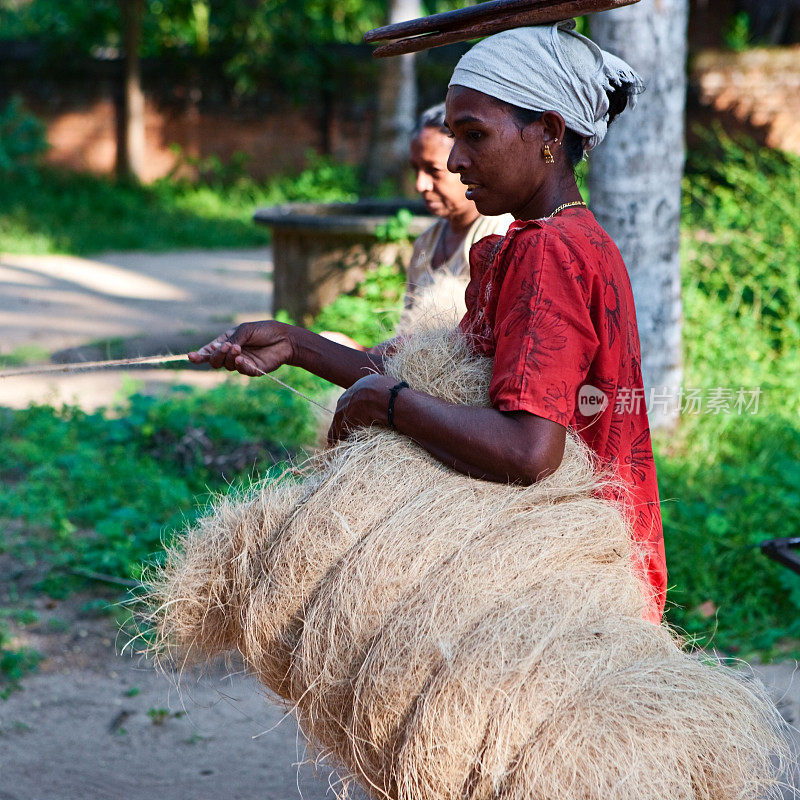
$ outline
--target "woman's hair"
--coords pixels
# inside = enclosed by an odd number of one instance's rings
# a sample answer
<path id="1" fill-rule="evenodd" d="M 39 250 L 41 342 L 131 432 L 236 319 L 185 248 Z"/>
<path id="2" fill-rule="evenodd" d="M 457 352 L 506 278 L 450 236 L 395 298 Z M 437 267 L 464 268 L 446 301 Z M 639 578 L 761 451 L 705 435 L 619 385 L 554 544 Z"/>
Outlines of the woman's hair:
<path id="1" fill-rule="evenodd" d="M 422 131 L 427 128 L 432 128 L 437 130 L 444 134 L 449 132 L 445 124 L 446 108 L 444 101 L 428 108 L 421 113 L 418 118 L 413 133 L 413 138 L 419 136 Z"/>
<path id="2" fill-rule="evenodd" d="M 614 85 L 606 92 L 609 100 L 608 121 L 609 125 L 627 106 L 630 97 L 636 92 L 632 84 L 624 83 L 620 85 Z M 586 152 L 585 143 L 585 138 L 571 129 L 566 129 L 563 144 L 570 167 L 574 169 L 583 158 Z M 544 112 L 525 109 L 506 102 L 497 100 L 503 105 L 509 109 L 520 127 L 520 129 L 540 119 Z"/>

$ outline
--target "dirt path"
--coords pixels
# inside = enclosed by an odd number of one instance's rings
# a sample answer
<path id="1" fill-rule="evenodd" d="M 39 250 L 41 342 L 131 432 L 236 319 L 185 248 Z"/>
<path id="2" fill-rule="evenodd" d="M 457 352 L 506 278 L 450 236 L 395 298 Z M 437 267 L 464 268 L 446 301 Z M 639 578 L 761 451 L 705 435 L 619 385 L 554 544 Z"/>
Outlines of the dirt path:
<path id="1" fill-rule="evenodd" d="M 242 321 L 262 318 L 272 311 L 271 248 L 238 251 L 195 251 L 161 254 L 113 253 L 89 259 L 69 256 L 36 256 L 0 255 L 0 357 L 54 354 L 57 361 L 78 361 L 183 351 L 196 347 L 208 337 Z M 90 409 L 111 402 L 124 385 L 126 372 L 37 377 L 0 381 L 0 406 L 23 407 L 32 402 L 76 402 Z M 223 380 L 222 376 L 192 371 L 138 370 L 133 373 L 151 392 L 175 382 L 207 385 Z"/>
<path id="2" fill-rule="evenodd" d="M 0 800 L 152 800 L 155 796 L 172 800 L 289 800 L 293 798 L 320 800 L 327 795 L 329 770 L 295 766 L 305 759 L 303 740 L 292 717 L 283 715 L 250 678 L 218 671 L 198 681 L 186 676 L 179 691 L 171 678 L 157 672 L 143 659 L 115 653 L 124 642 L 107 616 L 98 617 L 80 610 L 88 598 L 73 597 L 69 601 L 51 602 L 39 609 L 40 622 L 25 632 L 23 640 L 47 656 L 40 673 L 23 680 L 22 688 L 0 704 Z"/>
<path id="3" fill-rule="evenodd" d="M 271 247 L 238 251 L 189 251 L 160 254 L 134 253 L 111 253 L 91 259 L 68 256 L 38 256 L 0 255 L 0 347 L 4 353 L 21 344 L 38 344 L 50 352 L 100 339 L 207 329 L 232 322 L 238 318 L 260 318 L 270 311 L 272 300 L 271 274 L 272 260 Z"/>

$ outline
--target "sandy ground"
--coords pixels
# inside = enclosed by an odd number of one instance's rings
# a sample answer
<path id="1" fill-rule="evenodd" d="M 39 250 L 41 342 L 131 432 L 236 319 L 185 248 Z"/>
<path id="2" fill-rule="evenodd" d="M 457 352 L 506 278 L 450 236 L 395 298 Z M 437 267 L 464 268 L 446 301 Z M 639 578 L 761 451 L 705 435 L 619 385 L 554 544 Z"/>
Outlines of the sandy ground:
<path id="1" fill-rule="evenodd" d="M 138 659 L 116 653 L 123 642 L 108 616 L 97 617 L 84 608 L 87 597 L 62 601 L 40 600 L 39 623 L 18 629 L 19 640 L 46 655 L 39 674 L 24 679 L 22 689 L 0 703 L 0 800 L 203 800 L 283 800 L 331 797 L 328 768 L 297 767 L 306 750 L 293 720 L 267 701 L 255 683 L 242 675 L 217 672 L 198 682 L 188 679 L 179 692 L 172 681 Z M 0 256 L 0 358 L 21 346 L 38 345 L 65 361 L 169 352 L 184 352 L 236 322 L 263 317 L 271 306 L 271 252 L 264 250 L 174 253 L 164 255 L 112 254 L 95 259 L 56 257 Z M 127 373 L 105 372 L 0 381 L 0 406 L 22 407 L 33 401 L 73 401 L 90 408 L 108 404 L 125 387 Z M 800 725 L 800 676 L 793 662 L 758 668 L 786 719 L 793 725 Z M 224 377 L 206 372 L 147 369 L 129 373 L 149 391 L 157 391 L 174 382 L 208 385 Z M 0 562 L 0 591 L 9 573 Z M 110 344 L 87 345 L 98 340 L 115 340 L 112 354 Z M 796 797 L 787 785 L 785 798 Z"/>
<path id="2" fill-rule="evenodd" d="M 267 708 L 251 684 L 235 677 L 212 688 L 195 687 L 183 697 L 166 692 L 161 681 L 125 666 L 118 678 L 78 671 L 68 675 L 35 677 L 27 682 L 26 693 L 36 697 L 35 706 L 24 704 L 24 696 L 13 697 L 2 707 L 4 744 L 0 749 L 0 797 L 4 800 L 147 800 L 158 797 L 180 800 L 216 800 L 220 798 L 279 800 L 300 796 L 312 800 L 325 797 L 327 786 L 308 769 L 292 766 L 302 755 L 303 743 L 295 740 L 294 722 Z M 155 724 L 147 711 L 169 709 L 165 721 Z M 136 697 L 127 697 L 126 690 L 135 683 L 140 692 Z"/>
<path id="3" fill-rule="evenodd" d="M 184 674 L 178 689 L 175 675 L 159 674 L 143 658 L 117 654 L 128 637 L 117 632 L 110 618 L 80 611 L 88 598 L 73 597 L 68 601 L 50 601 L 37 610 L 41 621 L 25 629 L 22 640 L 47 656 L 39 674 L 26 678 L 21 689 L 0 704 L 0 800 L 151 800 L 154 796 L 179 800 L 215 800 L 221 798 L 277 800 L 325 798 L 332 775 L 322 764 L 316 771 L 312 765 L 297 766 L 308 758 L 294 719 L 267 701 L 255 682 L 245 676 L 218 669 L 201 678 Z"/>
<path id="4" fill-rule="evenodd" d="M 163 254 L 113 253 L 91 259 L 68 256 L 0 255 L 0 339 L 2 352 L 7 352 L 18 345 L 36 343 L 51 351 L 110 337 L 132 337 L 144 334 L 165 334 L 183 331 L 203 331 L 241 319 L 262 318 L 271 309 L 272 297 L 271 277 L 272 261 L 271 247 L 253 250 L 177 252 Z"/>
<path id="5" fill-rule="evenodd" d="M 67 256 L 0 255 L 0 357 L 25 349 L 55 354 L 55 361 L 66 362 L 179 352 L 195 348 L 214 335 L 242 321 L 264 318 L 272 309 L 272 255 L 270 247 L 239 251 L 203 251 L 160 254 L 114 253 L 90 259 Z M 149 392 L 174 383 L 208 385 L 223 380 L 224 376 L 205 372 L 141 369 L 120 372 L 101 372 L 0 380 L 0 406 L 25 407 L 31 402 L 76 402 L 89 409 L 112 402 L 133 375 Z"/>

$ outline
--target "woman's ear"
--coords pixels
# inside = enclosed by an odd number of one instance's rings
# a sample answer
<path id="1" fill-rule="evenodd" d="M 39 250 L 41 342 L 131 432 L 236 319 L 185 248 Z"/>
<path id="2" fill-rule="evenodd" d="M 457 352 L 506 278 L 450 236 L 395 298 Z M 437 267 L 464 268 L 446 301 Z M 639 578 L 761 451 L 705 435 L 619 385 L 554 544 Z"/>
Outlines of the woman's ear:
<path id="1" fill-rule="evenodd" d="M 551 146 L 555 144 L 563 143 L 566 130 L 566 124 L 563 117 L 558 112 L 552 111 L 545 111 L 538 121 L 542 132 L 542 142 Z"/>

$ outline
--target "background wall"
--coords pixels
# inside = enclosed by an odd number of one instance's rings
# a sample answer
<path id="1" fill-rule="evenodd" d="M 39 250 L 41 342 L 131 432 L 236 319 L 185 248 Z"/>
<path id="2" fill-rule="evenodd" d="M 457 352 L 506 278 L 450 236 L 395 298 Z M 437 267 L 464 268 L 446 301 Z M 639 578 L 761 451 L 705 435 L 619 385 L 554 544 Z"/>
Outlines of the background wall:
<path id="1" fill-rule="evenodd" d="M 248 155 L 243 168 L 256 179 L 300 170 L 310 149 L 349 163 L 363 163 L 373 134 L 377 69 L 368 46 L 338 43 L 322 55 L 331 67 L 318 87 L 307 89 L 314 81 L 302 80 L 302 67 L 293 64 L 297 84 L 306 87 L 301 92 L 287 90 L 287 77 L 261 76 L 257 91 L 242 96 L 234 91 L 224 60 L 193 54 L 143 61 L 146 153 L 142 178 L 147 182 L 177 169 L 192 170 L 187 161 L 216 157 L 227 163 L 237 152 Z M 767 146 L 800 152 L 800 139 L 795 122 L 800 114 L 800 45 L 736 53 L 736 47 L 750 37 L 781 44 L 800 40 L 800 0 L 692 0 L 689 37 L 690 75 L 687 115 L 690 147 L 694 123 L 718 120 L 730 131 L 743 132 Z M 32 41 L 0 41 L 0 106 L 15 93 L 46 123 L 51 147 L 46 159 L 51 164 L 103 174 L 113 173 L 116 148 L 116 129 L 121 101 L 121 63 L 111 50 L 80 58 L 56 58 Z M 463 44 L 419 54 L 417 62 L 420 108 L 442 100 L 452 67 L 465 48 Z"/>

